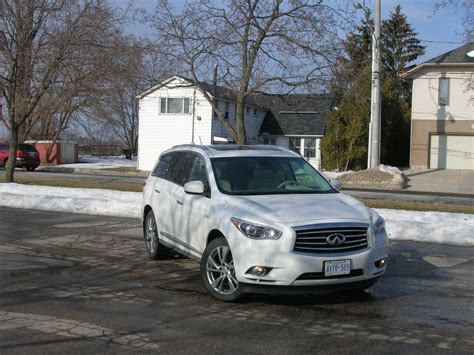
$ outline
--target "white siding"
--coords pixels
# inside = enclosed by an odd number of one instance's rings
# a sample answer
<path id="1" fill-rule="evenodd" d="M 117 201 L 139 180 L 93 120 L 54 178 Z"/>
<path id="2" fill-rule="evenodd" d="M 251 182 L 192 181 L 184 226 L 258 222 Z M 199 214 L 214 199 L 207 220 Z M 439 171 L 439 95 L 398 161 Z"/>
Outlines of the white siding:
<path id="1" fill-rule="evenodd" d="M 8 131 L 3 122 L 0 122 L 0 143 L 1 141 L 5 141 L 7 140 L 9 135 L 8 136 Z"/>
<path id="2" fill-rule="evenodd" d="M 191 143 L 193 139 L 192 135 L 193 117 L 192 100 L 194 91 L 194 87 L 182 87 L 187 85 L 186 82 L 177 79 L 139 99 L 139 133 L 138 156 L 138 170 L 151 170 L 160 154 L 174 145 Z M 200 92 L 196 89 L 196 100 L 194 126 L 194 142 L 197 144 L 210 144 L 211 131 L 212 111 L 211 106 Z M 189 114 L 160 114 L 160 97 L 185 97 L 189 98 L 191 107 Z"/>
<path id="3" fill-rule="evenodd" d="M 414 75 L 413 82 L 412 111 L 412 120 L 474 120 L 474 90 L 467 90 L 468 79 L 472 80 L 473 68 L 454 67 L 428 68 L 422 68 Z M 439 77 L 449 78 L 449 101 L 448 105 L 439 105 Z"/>
<path id="4" fill-rule="evenodd" d="M 251 112 L 247 113 L 247 107 L 245 108 L 244 113 L 244 117 L 247 139 L 247 144 L 258 144 L 258 136 L 260 128 L 266 113 L 266 111 L 261 110 L 257 109 L 257 113 L 254 115 L 254 107 L 250 107 L 250 111 Z M 232 138 L 230 134 L 218 118 L 213 118 L 213 135 L 216 137 L 223 137 L 231 140 Z M 229 102 L 229 119 L 232 126 L 235 127 L 236 125 L 236 104 L 233 102 Z M 225 100 L 219 100 L 218 105 L 219 109 L 223 114 L 225 111 Z"/>

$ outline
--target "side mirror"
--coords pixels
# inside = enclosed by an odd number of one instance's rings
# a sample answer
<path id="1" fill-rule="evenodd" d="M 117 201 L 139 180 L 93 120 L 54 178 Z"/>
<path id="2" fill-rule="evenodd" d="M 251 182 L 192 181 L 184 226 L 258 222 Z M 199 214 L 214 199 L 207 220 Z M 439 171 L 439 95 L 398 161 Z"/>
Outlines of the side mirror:
<path id="1" fill-rule="evenodd" d="M 204 184 L 200 181 L 189 181 L 191 182 L 187 182 L 184 186 L 184 191 L 189 194 L 198 195 L 203 195 L 205 191 L 204 186 Z"/>
<path id="2" fill-rule="evenodd" d="M 329 179 L 329 181 L 333 186 L 335 188 L 338 190 L 341 190 L 342 189 L 342 185 L 340 181 L 337 179 Z"/>

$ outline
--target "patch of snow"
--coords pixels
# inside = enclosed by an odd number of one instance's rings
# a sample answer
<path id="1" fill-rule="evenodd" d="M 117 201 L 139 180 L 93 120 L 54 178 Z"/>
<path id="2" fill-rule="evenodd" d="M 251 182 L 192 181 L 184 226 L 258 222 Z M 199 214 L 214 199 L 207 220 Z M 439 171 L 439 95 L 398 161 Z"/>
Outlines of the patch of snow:
<path id="1" fill-rule="evenodd" d="M 388 165 L 380 164 L 378 168 L 380 171 L 388 173 L 392 175 L 399 175 L 403 173 L 396 167 L 393 167 Z"/>
<path id="2" fill-rule="evenodd" d="M 136 218 L 140 218 L 141 212 L 142 192 L 126 192 L 114 190 L 75 188 L 69 188 L 0 183 L 0 206 L 19 208 L 64 212 Z M 466 246 L 474 246 L 474 215 L 466 214 L 438 212 L 425 212 L 385 209 L 375 209 L 386 221 L 386 228 L 390 239 L 401 240 L 411 240 L 415 241 Z"/>
<path id="3" fill-rule="evenodd" d="M 346 174 L 350 174 L 355 172 L 353 171 L 344 171 L 340 172 L 336 171 L 322 171 L 322 174 L 328 179 L 337 179 L 341 176 Z"/>
<path id="4" fill-rule="evenodd" d="M 123 167 L 137 167 L 136 159 L 129 160 L 119 156 L 98 156 L 80 155 L 79 158 L 79 163 L 59 165 L 57 167 L 73 168 L 96 169 L 103 169 Z"/>
<path id="5" fill-rule="evenodd" d="M 50 211 L 80 213 L 84 214 L 140 218 L 142 193 L 138 192 L 127 192 L 112 190 L 99 189 L 71 188 L 14 184 L 8 184 L 2 183 L 0 186 L 0 206 Z"/>
<path id="6" fill-rule="evenodd" d="M 467 214 L 440 212 L 429 212 L 383 209 L 375 209 L 386 220 L 386 228 L 390 239 L 405 240 L 411 240 L 421 242 L 427 242 L 443 244 L 471 246 L 474 245 L 474 215 Z"/>

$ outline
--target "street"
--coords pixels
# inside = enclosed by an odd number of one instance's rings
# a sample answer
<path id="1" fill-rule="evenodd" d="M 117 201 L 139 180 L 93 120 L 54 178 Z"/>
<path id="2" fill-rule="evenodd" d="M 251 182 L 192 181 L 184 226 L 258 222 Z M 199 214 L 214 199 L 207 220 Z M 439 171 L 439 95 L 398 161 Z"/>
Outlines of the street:
<path id="1" fill-rule="evenodd" d="M 196 262 L 177 256 L 167 261 L 152 261 L 147 259 L 139 220 L 4 208 L 0 208 L 0 353 L 79 353 L 102 352 L 125 353 L 138 352 L 183 353 L 262 353 L 359 352 L 363 353 L 440 352 L 472 353 L 474 346 L 473 282 L 474 248 L 411 242 L 391 242 L 387 274 L 367 292 L 346 292 L 337 294 L 298 296 L 276 296 L 252 295 L 235 304 L 217 302 L 208 295 L 200 279 L 199 266 Z"/>

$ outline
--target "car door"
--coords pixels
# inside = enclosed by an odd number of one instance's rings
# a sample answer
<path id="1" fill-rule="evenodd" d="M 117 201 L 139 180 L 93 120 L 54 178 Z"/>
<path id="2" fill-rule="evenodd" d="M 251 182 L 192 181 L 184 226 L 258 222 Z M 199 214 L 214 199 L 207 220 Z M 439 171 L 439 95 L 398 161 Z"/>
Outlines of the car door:
<path id="1" fill-rule="evenodd" d="M 152 183 L 152 205 L 157 223 L 158 230 L 160 234 L 169 234 L 172 230 L 172 226 L 170 222 L 172 219 L 171 214 L 171 210 L 169 207 L 171 203 L 171 198 L 169 193 L 170 185 L 173 185 L 172 178 L 173 180 L 173 165 L 175 158 L 174 153 L 168 153 L 161 156 L 159 161 L 155 169 L 152 174 L 153 178 Z"/>
<path id="2" fill-rule="evenodd" d="M 161 202 L 159 222 L 161 227 L 160 234 L 166 241 L 183 250 L 183 246 L 187 247 L 187 245 L 180 236 L 179 229 L 181 221 L 182 203 L 181 198 L 184 184 L 188 174 L 188 167 L 189 163 L 186 155 L 184 151 L 176 151 L 172 153 L 172 159 L 170 160 L 169 173 L 166 178 L 161 184 L 160 196 Z"/>
<path id="3" fill-rule="evenodd" d="M 205 188 L 206 193 L 203 195 L 197 195 L 187 194 L 182 187 L 176 196 L 180 206 L 179 217 L 180 223 L 176 225 L 176 232 L 180 239 L 189 246 L 190 251 L 200 257 L 205 247 L 208 230 L 207 212 L 209 207 L 210 199 L 210 191 L 208 179 L 208 174 L 204 158 L 199 154 L 192 152 L 187 152 L 186 157 L 187 165 L 186 177 L 182 185 L 190 181 L 201 181 Z"/>

